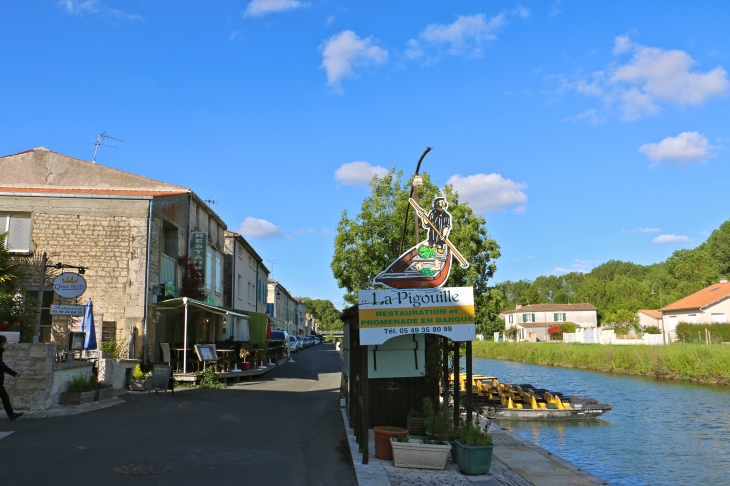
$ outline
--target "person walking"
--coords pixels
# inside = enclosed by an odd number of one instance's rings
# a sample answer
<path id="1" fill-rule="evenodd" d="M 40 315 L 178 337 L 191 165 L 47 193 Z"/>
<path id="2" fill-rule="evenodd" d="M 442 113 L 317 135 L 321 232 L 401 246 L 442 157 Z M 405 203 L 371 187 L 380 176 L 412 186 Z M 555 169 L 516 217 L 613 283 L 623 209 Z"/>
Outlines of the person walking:
<path id="1" fill-rule="evenodd" d="M 3 335 L 0 335 L 0 399 L 7 415 L 10 420 L 15 420 L 24 414 L 22 413 L 16 413 L 13 411 L 9 396 L 4 387 L 4 378 L 6 373 L 14 377 L 18 377 L 18 373 L 13 370 L 6 365 L 5 364 L 2 357 L 5 350 L 4 348 L 7 341 L 7 337 Z"/>

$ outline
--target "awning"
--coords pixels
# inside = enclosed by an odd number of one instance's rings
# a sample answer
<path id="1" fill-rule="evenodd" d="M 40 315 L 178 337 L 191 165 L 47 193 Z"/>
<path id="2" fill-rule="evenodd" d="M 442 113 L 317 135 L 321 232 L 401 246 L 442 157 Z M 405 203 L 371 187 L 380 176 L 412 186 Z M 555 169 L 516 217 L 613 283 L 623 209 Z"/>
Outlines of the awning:
<path id="1" fill-rule="evenodd" d="M 152 304 L 150 306 L 159 310 L 168 310 L 177 309 L 185 306 L 186 305 L 202 309 L 217 315 L 229 315 L 235 318 L 240 319 L 248 320 L 249 316 L 241 312 L 237 312 L 226 308 L 211 305 L 200 301 L 185 297 L 179 297 Z"/>
<path id="2" fill-rule="evenodd" d="M 158 310 L 172 310 L 180 308 L 184 308 L 184 318 L 183 373 L 187 373 L 187 359 L 188 337 L 188 307 L 194 307 L 214 314 L 221 315 L 230 316 L 234 318 L 248 320 L 249 316 L 242 313 L 216 306 L 214 306 L 186 297 L 181 297 L 163 301 L 150 306 Z"/>

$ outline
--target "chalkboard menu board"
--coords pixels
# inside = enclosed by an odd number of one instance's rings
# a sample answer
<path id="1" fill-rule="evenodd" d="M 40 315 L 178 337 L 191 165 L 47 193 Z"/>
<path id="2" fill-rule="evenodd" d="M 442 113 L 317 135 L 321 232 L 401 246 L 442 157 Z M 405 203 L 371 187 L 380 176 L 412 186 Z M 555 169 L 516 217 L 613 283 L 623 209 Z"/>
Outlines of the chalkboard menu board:
<path id="1" fill-rule="evenodd" d="M 203 345 L 195 344 L 195 350 L 197 354 L 200 361 L 218 361 L 217 351 L 215 345 Z"/>
<path id="2" fill-rule="evenodd" d="M 172 377 L 172 367 L 167 365 L 155 365 L 153 369 L 150 391 L 154 390 L 156 392 L 163 389 L 166 393 L 168 389 L 174 393 L 174 381 Z"/>
<path id="3" fill-rule="evenodd" d="M 69 349 L 74 350 L 83 350 L 85 341 L 86 333 L 84 332 L 69 332 Z"/>

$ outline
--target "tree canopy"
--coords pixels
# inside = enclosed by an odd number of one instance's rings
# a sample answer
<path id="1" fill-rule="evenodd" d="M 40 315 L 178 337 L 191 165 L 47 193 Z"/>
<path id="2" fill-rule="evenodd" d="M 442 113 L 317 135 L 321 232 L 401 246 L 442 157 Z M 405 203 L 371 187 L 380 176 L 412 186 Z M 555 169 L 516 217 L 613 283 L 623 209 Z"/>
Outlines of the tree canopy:
<path id="1" fill-rule="evenodd" d="M 321 330 L 339 330 L 343 329 L 343 324 L 340 318 L 341 312 L 335 308 L 331 301 L 322 299 L 313 299 L 306 297 L 300 297 L 307 307 L 307 313 L 311 314 L 315 320 L 319 323 Z"/>
<path id="2" fill-rule="evenodd" d="M 331 268 L 340 288 L 345 289 L 345 301 L 354 305 L 357 301 L 357 290 L 379 288 L 372 283 L 373 278 L 399 257 L 401 238 L 411 184 L 410 180 L 405 184 L 401 184 L 402 172 L 392 169 L 382 177 L 374 177 L 370 184 L 371 194 L 362 201 L 360 212 L 352 219 L 345 210 L 338 225 Z M 421 173 L 424 185 L 418 188 L 418 198 L 423 207 L 430 207 L 435 196 L 442 195 L 449 203 L 448 210 L 452 216 L 452 230 L 448 238 L 462 254 L 470 264 L 469 268 L 463 270 L 458 264 L 453 265 L 446 286 L 472 286 L 474 290 L 477 326 L 496 320 L 501 306 L 502 295 L 489 290 L 488 283 L 496 270 L 495 260 L 500 256 L 498 243 L 488 235 L 485 218 L 475 214 L 468 204 L 459 200 L 458 194 L 449 184 L 440 190 L 432 181 L 428 173 Z M 403 252 L 415 244 L 414 214 L 411 210 L 403 247 Z M 425 231 L 420 229 L 420 239 L 425 239 Z"/>

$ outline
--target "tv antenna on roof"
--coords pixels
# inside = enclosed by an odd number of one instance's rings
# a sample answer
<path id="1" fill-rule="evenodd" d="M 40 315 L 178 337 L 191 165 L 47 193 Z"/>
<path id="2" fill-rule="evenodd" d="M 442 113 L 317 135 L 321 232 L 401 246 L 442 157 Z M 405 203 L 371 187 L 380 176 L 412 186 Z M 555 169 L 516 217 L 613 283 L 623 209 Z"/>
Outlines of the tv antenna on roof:
<path id="1" fill-rule="evenodd" d="M 271 277 L 273 280 L 274 272 L 274 265 L 279 263 L 278 261 L 267 259 L 267 260 L 271 265 Z"/>
<path id="2" fill-rule="evenodd" d="M 217 201 L 214 201 L 211 196 L 209 196 L 205 199 L 202 200 L 207 203 L 209 205 L 217 204 Z"/>
<path id="3" fill-rule="evenodd" d="M 107 135 L 105 131 L 99 134 L 95 142 L 92 137 L 92 143 L 95 147 L 94 154 L 92 159 L 92 163 L 95 163 L 95 161 L 99 147 L 101 146 L 105 148 L 115 149 L 118 148 L 119 142 L 123 142 L 123 140 Z"/>

